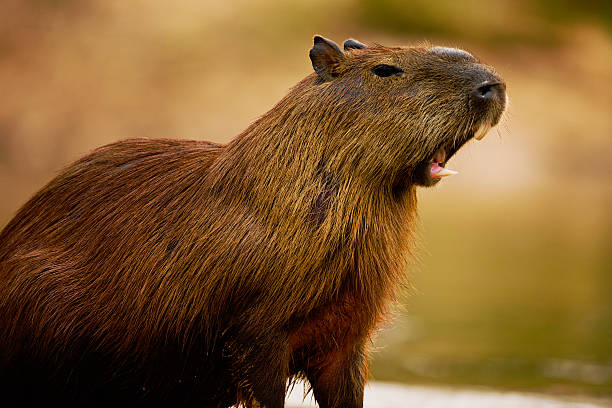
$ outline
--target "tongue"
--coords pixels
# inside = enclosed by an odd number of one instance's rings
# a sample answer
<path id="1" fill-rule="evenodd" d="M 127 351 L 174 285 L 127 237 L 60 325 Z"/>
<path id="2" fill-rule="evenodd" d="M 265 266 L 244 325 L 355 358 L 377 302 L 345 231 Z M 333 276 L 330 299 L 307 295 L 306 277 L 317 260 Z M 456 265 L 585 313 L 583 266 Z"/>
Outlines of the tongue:
<path id="1" fill-rule="evenodd" d="M 440 166 L 438 162 L 433 162 L 430 167 L 430 176 L 433 178 L 440 178 L 452 175 L 458 174 L 458 172 L 449 169 L 443 168 L 445 167 Z"/>

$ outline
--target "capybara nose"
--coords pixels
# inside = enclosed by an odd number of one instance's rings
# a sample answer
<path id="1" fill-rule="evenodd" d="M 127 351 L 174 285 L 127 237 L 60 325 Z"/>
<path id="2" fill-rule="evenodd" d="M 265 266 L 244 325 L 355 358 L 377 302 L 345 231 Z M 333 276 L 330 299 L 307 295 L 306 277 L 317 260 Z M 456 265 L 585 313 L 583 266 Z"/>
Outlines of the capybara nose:
<path id="1" fill-rule="evenodd" d="M 485 81 L 475 88 L 472 92 L 472 98 L 479 101 L 486 101 L 503 100 L 505 97 L 505 85 L 503 82 L 495 81 Z"/>

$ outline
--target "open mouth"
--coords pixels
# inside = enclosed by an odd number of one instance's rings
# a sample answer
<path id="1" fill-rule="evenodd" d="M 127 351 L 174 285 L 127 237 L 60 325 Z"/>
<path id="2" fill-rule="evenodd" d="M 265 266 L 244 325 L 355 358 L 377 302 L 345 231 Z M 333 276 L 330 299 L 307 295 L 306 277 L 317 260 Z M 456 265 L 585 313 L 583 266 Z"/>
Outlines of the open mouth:
<path id="1" fill-rule="evenodd" d="M 454 175 L 459 173 L 455 171 L 445 168 L 444 166 L 446 162 L 446 151 L 445 147 L 442 147 L 437 150 L 432 159 L 429 167 L 430 171 L 430 177 L 433 179 L 440 179 L 444 177 Z"/>
<path id="2" fill-rule="evenodd" d="M 457 174 L 459 172 L 446 168 L 445 166 L 449 159 L 467 142 L 471 139 L 481 140 L 491 128 L 491 124 L 482 124 L 475 127 L 465 135 L 458 139 L 440 146 L 429 160 L 424 161 L 417 165 L 413 173 L 413 182 L 423 186 L 432 186 L 439 182 L 442 178 Z"/>

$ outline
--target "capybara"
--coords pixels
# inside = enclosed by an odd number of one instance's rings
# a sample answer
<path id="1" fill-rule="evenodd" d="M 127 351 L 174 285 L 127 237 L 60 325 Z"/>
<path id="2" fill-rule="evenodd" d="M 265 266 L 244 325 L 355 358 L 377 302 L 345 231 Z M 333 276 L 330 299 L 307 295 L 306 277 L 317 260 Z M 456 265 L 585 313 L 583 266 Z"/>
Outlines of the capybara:
<path id="1" fill-rule="evenodd" d="M 123 404 L 165 404 L 209 407 L 248 406 L 283 407 L 288 381 L 306 378 L 320 407 L 361 408 L 371 335 L 384 317 L 402 285 L 417 203 L 416 186 L 431 186 L 452 172 L 444 167 L 449 158 L 471 138 L 480 138 L 498 122 L 506 106 L 505 83 L 493 70 L 465 51 L 440 47 L 387 47 L 348 40 L 342 50 L 331 41 L 317 35 L 309 55 L 315 71 L 302 80 L 275 106 L 226 145 L 202 141 L 131 139 L 100 147 L 69 166 L 25 204 L 0 234 L 0 388 L 3 405 L 80 406 Z"/>

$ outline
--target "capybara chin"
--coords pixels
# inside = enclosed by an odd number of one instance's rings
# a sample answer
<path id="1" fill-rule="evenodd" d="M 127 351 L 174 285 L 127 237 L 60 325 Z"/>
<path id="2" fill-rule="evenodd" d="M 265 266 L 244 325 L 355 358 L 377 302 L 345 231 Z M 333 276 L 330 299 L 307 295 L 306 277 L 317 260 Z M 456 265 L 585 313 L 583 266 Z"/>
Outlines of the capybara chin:
<path id="1" fill-rule="evenodd" d="M 468 140 L 481 137 L 498 122 L 505 108 L 505 83 L 494 71 L 463 50 L 425 46 L 408 48 L 368 46 L 349 39 L 343 48 L 317 35 L 309 55 L 315 72 L 303 79 L 273 108 L 226 145 L 200 141 L 136 139 L 122 141 L 97 149 L 68 167 L 24 205 L 0 235 L 0 389 L 4 405 L 53 405 L 167 404 L 209 407 L 248 406 L 283 407 L 288 379 L 306 378 L 320 407 L 361 408 L 371 336 L 401 286 L 416 206 L 416 186 L 430 186 L 453 172 L 445 168 L 446 161 Z"/>

